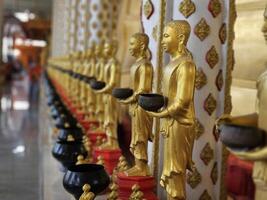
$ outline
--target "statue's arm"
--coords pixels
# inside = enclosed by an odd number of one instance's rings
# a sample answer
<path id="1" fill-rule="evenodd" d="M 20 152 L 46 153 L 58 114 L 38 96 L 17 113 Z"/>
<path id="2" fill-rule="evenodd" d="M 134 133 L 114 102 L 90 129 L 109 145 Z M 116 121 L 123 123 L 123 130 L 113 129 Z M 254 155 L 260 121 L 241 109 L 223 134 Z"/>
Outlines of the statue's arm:
<path id="1" fill-rule="evenodd" d="M 148 83 L 145 81 L 146 77 L 146 65 L 149 65 L 147 64 L 141 64 L 141 65 L 138 70 L 139 70 L 140 73 L 139 86 L 137 91 L 134 91 L 133 95 L 125 100 L 120 100 L 119 102 L 126 104 L 128 104 L 132 103 L 137 102 L 138 98 L 138 95 L 144 92 L 145 92 L 145 88 L 146 88 L 148 87 L 144 84 Z M 151 67 L 150 65 L 149 67 Z"/>
<path id="2" fill-rule="evenodd" d="M 232 123 L 240 125 L 244 125 L 257 127 L 258 125 L 258 115 L 257 113 L 253 113 L 251 114 L 240 116 L 231 117 L 231 119 L 230 119 Z"/>
<path id="3" fill-rule="evenodd" d="M 257 127 L 258 125 L 258 113 L 253 113 L 249 114 L 240 116 L 222 115 L 221 117 L 217 119 L 215 123 L 218 128 L 219 126 L 220 125 L 226 123 L 230 123 L 238 125 L 249 126 Z"/>
<path id="4" fill-rule="evenodd" d="M 111 93 L 112 89 L 115 87 L 116 83 L 119 80 L 116 80 L 116 76 L 117 78 L 116 74 L 120 72 L 117 69 L 116 63 L 113 63 L 111 66 L 111 76 L 109 81 L 103 89 L 96 91 L 96 93 Z"/>
<path id="5" fill-rule="evenodd" d="M 175 116 L 179 115 L 180 112 L 183 112 L 188 109 L 194 99 L 193 100 L 194 95 L 195 85 L 195 65 L 190 62 L 186 62 L 180 65 L 180 72 L 177 78 L 178 80 L 178 84 L 176 93 L 177 97 L 177 100 L 171 105 L 167 108 L 171 116 Z"/>
<path id="6" fill-rule="evenodd" d="M 194 91 L 195 85 L 194 86 L 195 80 L 195 65 L 192 63 L 186 62 L 180 65 L 180 72 L 176 71 L 178 78 L 177 76 L 178 81 L 177 85 L 176 98 L 177 100 L 172 104 L 167 107 L 160 112 L 148 112 L 151 116 L 156 117 L 163 118 L 171 116 L 175 116 L 179 115 L 179 112 L 183 112 L 183 110 L 188 109 L 190 105 L 193 100 Z"/>

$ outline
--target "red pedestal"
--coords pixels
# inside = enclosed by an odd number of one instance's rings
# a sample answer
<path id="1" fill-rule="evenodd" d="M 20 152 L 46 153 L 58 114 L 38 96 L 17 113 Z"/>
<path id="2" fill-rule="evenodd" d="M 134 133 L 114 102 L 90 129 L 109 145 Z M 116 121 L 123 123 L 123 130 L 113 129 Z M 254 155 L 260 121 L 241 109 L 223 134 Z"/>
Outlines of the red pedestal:
<path id="1" fill-rule="evenodd" d="M 110 150 L 104 150 L 97 148 L 96 148 L 93 153 L 94 160 L 97 160 L 98 156 L 103 156 L 104 166 L 107 172 L 111 175 L 113 173 L 113 169 L 117 166 L 118 162 L 119 159 L 121 155 L 121 151 L 120 149 Z"/>
<path id="2" fill-rule="evenodd" d="M 95 144 L 97 140 L 98 135 L 101 139 L 106 138 L 106 136 L 105 132 L 90 131 L 89 132 L 88 130 L 87 135 L 91 142 L 94 149 Z"/>
<path id="3" fill-rule="evenodd" d="M 235 156 L 231 154 L 230 154 L 227 161 L 227 170 L 225 180 L 226 185 L 228 193 L 228 195 L 234 198 L 235 199 L 254 199 L 255 190 L 255 186 L 253 181 L 252 176 L 253 163 L 251 162 L 241 160 Z"/>
<path id="4" fill-rule="evenodd" d="M 140 191 L 142 191 L 144 195 L 144 199 L 151 200 L 158 200 L 157 196 L 154 193 L 155 188 L 156 184 L 154 178 L 154 177 L 133 176 L 126 176 L 125 174 L 121 173 L 120 172 L 117 176 L 118 194 L 118 199 L 124 200 L 128 200 L 132 192 L 132 186 L 136 184 L 140 187 Z"/>
<path id="5" fill-rule="evenodd" d="M 98 127 L 99 126 L 99 122 L 97 121 L 89 121 L 85 119 L 79 122 L 83 127 L 86 131 L 87 132 L 88 131 L 92 131 L 93 129 Z"/>
<path id="6" fill-rule="evenodd" d="M 83 112 L 79 111 L 75 113 L 76 118 L 79 123 L 81 124 L 85 116 Z"/>

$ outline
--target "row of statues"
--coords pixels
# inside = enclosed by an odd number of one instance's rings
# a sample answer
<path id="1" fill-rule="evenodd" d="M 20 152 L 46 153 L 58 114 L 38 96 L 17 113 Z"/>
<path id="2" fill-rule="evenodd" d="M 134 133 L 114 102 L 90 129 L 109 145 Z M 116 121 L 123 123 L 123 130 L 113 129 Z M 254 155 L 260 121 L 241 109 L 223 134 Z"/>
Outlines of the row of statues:
<path id="1" fill-rule="evenodd" d="M 130 72 L 132 95 L 125 99 L 116 100 L 112 95 L 112 90 L 120 86 L 121 72 L 121 67 L 116 57 L 118 45 L 116 41 L 112 41 L 101 43 L 97 45 L 93 44 L 87 51 L 74 53 L 65 59 L 69 61 L 66 65 L 54 60 L 52 63 L 62 66 L 76 74 L 80 74 L 87 78 L 89 81 L 94 79 L 100 82 L 104 82 L 105 86 L 99 90 L 94 90 L 85 82 L 78 79 L 74 79 L 67 75 L 59 80 L 66 89 L 68 94 L 79 110 L 84 113 L 87 120 L 97 120 L 99 124 L 98 130 L 105 130 L 107 137 L 107 141 L 99 147 L 105 149 L 114 149 L 118 148 L 117 132 L 117 126 L 118 114 L 117 103 L 129 105 L 129 110 L 131 117 L 132 125 L 130 150 L 135 159 L 135 165 L 124 172 L 127 176 L 151 176 L 150 170 L 148 164 L 148 151 L 147 153 L 148 140 L 153 141 L 152 129 L 153 117 L 159 118 L 163 119 L 161 132 L 164 137 L 164 153 L 163 170 L 160 183 L 166 190 L 168 194 L 168 199 L 185 199 L 185 178 L 187 169 L 191 170 L 193 165 L 192 158 L 192 151 L 195 132 L 194 131 L 195 112 L 194 109 L 194 95 L 196 67 L 189 51 L 186 46 L 191 32 L 190 26 L 187 21 L 177 20 L 166 24 L 163 35 L 162 46 L 164 51 L 170 55 L 170 61 L 164 69 L 163 74 L 163 94 L 168 100 L 165 106 L 159 111 L 148 111 L 142 108 L 138 103 L 138 98 L 140 94 L 147 94 L 152 93 L 153 75 L 153 67 L 147 53 L 148 51 L 149 37 L 143 33 L 136 33 L 130 38 L 129 49 L 130 54 L 135 58 L 135 62 L 132 64 Z"/>
<path id="2" fill-rule="evenodd" d="M 148 56 L 149 37 L 143 33 L 136 33 L 129 40 L 129 52 L 135 59 L 130 71 L 132 95 L 124 99 L 116 99 L 112 94 L 113 89 L 120 87 L 121 73 L 121 66 L 116 57 L 118 42 L 113 40 L 104 43 L 92 44 L 90 48 L 83 52 L 75 52 L 67 57 L 51 59 L 51 64 L 59 66 L 76 74 L 86 77 L 86 81 L 73 78 L 67 74 L 57 76 L 55 71 L 51 72 L 52 76 L 56 77 L 66 90 L 68 95 L 80 112 L 84 113 L 86 120 L 99 122 L 99 126 L 94 130 L 106 133 L 107 139 L 99 148 L 109 150 L 118 149 L 117 128 L 119 104 L 128 105 L 132 123 L 130 150 L 135 160 L 133 167 L 129 167 L 124 159 L 119 161 L 123 163 L 120 170 L 127 176 L 152 176 L 148 164 L 148 141 L 153 141 L 153 118 L 161 119 L 161 128 L 160 132 L 164 138 L 164 150 L 163 169 L 160 181 L 161 186 L 167 191 L 168 200 L 186 199 L 185 184 L 186 170 L 193 170 L 192 152 L 195 136 L 195 120 L 194 97 L 196 69 L 191 53 L 187 48 L 187 44 L 191 30 L 190 25 L 185 20 L 175 20 L 166 24 L 161 42 L 163 50 L 170 55 L 170 62 L 163 68 L 162 81 L 162 95 L 167 99 L 164 106 L 160 109 L 155 111 L 149 111 L 140 106 L 139 95 L 153 93 L 153 66 Z M 265 101 L 267 94 L 267 72 L 263 72 L 257 83 L 258 95 L 257 113 L 235 117 L 226 114 L 216 121 L 217 129 L 222 124 L 228 123 L 237 125 L 257 127 L 266 130 L 267 107 Z M 245 160 L 255 161 L 253 176 L 256 187 L 256 199 L 261 200 L 266 199 L 267 189 L 267 147 L 263 146 L 252 150 L 240 151 L 229 148 L 232 153 Z M 100 89 L 93 89 L 88 83 L 93 80 L 104 83 L 104 87 Z M 94 195 L 90 193 L 90 186 L 86 185 L 84 189 L 85 195 L 80 199 L 93 199 Z M 265 15 L 265 23 L 262 29 L 267 42 L 267 9 Z M 137 199 L 138 195 L 143 196 L 136 185 L 131 199 Z M 78 164 L 82 163 L 84 158 L 80 158 Z M 85 194 L 88 194 L 91 198 L 87 198 Z"/>

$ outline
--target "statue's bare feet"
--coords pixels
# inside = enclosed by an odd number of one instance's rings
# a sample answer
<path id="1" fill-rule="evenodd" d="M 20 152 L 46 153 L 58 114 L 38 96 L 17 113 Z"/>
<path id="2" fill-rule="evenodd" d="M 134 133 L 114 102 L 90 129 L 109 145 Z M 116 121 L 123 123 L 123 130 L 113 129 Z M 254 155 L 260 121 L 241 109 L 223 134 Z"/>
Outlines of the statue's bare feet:
<path id="1" fill-rule="evenodd" d="M 144 168 L 139 168 L 136 164 L 135 166 L 125 171 L 124 172 L 125 175 L 130 176 L 148 176 L 150 175 L 148 167 L 146 170 L 146 168 L 142 169 Z"/>
<path id="2" fill-rule="evenodd" d="M 105 150 L 110 150 L 119 149 L 119 147 L 117 141 L 116 142 L 114 141 L 115 142 L 109 141 L 108 141 L 104 143 L 98 148 Z"/>

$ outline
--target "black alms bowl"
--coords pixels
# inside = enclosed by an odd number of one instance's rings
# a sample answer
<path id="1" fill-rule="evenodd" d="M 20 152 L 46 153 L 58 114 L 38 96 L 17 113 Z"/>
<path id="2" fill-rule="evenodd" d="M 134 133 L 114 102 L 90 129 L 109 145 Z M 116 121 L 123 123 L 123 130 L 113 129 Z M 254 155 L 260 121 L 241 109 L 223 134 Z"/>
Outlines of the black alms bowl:
<path id="1" fill-rule="evenodd" d="M 91 77 L 86 76 L 84 80 L 88 85 L 89 83 L 90 85 L 91 81 L 95 81 L 96 80 L 95 77 L 89 76 Z"/>
<path id="2" fill-rule="evenodd" d="M 82 188 L 84 184 L 89 184 L 91 187 L 91 191 L 96 195 L 104 191 L 108 186 L 110 182 L 110 179 L 103 166 L 102 165 L 90 164 L 81 164 L 83 165 L 78 165 L 70 167 L 68 169 L 64 176 L 63 181 L 63 185 L 66 190 L 74 196 L 76 200 L 78 200 L 81 195 L 83 192 Z"/>
<path id="3" fill-rule="evenodd" d="M 52 108 L 50 109 L 50 113 L 52 117 L 53 118 L 55 119 L 59 117 L 63 114 L 64 115 L 66 115 L 67 111 L 68 112 L 66 108 L 59 104 L 60 105 L 53 105 L 49 108 Z"/>
<path id="4" fill-rule="evenodd" d="M 57 141 L 54 146 L 52 150 L 52 155 L 66 168 L 76 164 L 78 155 L 84 155 L 85 158 L 87 155 L 87 153 L 82 141 Z"/>
<path id="5" fill-rule="evenodd" d="M 148 111 L 152 111 L 156 112 L 157 111 L 161 108 L 165 106 L 167 101 L 167 98 L 159 94 L 155 94 L 151 93 L 152 94 L 140 94 L 138 98 L 138 103 L 143 109 Z"/>
<path id="6" fill-rule="evenodd" d="M 81 129 L 77 127 L 72 127 L 68 128 L 63 128 L 59 129 L 59 132 L 58 139 L 63 141 L 67 141 L 68 136 L 72 136 L 73 137 L 75 141 L 82 141 L 83 137 L 83 134 Z"/>
<path id="7" fill-rule="evenodd" d="M 220 139 L 227 147 L 235 149 L 252 149 L 257 147 L 262 146 L 265 144 L 265 139 L 266 135 L 265 131 L 256 127 L 243 126 L 229 123 L 226 123 L 219 126 L 220 138 Z"/>
<path id="8" fill-rule="evenodd" d="M 68 113 L 64 114 L 62 114 L 55 119 L 55 126 L 60 129 L 63 128 L 73 127 L 77 127 L 77 120 Z M 68 126 L 65 125 L 68 124 Z"/>
<path id="9" fill-rule="evenodd" d="M 99 90 L 105 87 L 106 83 L 105 85 L 105 82 L 101 81 L 97 81 L 93 80 L 95 81 L 90 81 L 90 85 L 92 89 L 97 90 Z"/>
<path id="10" fill-rule="evenodd" d="M 115 98 L 122 99 L 126 99 L 133 95 L 133 90 L 129 88 L 116 88 L 112 90 L 112 94 Z"/>

